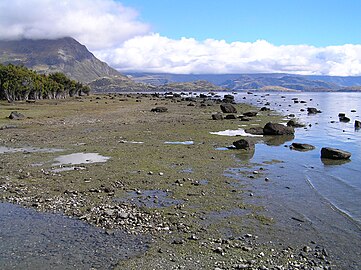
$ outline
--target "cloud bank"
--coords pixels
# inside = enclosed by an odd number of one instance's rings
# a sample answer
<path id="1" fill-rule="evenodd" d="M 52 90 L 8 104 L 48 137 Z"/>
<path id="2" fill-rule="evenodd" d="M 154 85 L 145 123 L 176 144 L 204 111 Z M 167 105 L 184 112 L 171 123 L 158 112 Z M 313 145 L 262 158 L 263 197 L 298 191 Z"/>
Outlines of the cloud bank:
<path id="1" fill-rule="evenodd" d="M 152 34 L 144 36 L 139 36 L 126 41 L 121 47 L 110 50 L 97 51 L 96 54 L 122 72 L 131 71 L 163 72 L 184 74 L 191 73 L 261 73 L 280 72 L 309 75 L 314 74 L 346 76 L 361 75 L 361 45 L 349 45 L 324 47 L 320 48 L 306 45 L 298 45 L 276 46 L 264 40 L 259 40 L 255 42 L 236 42 L 228 43 L 222 40 L 208 39 L 204 41 L 198 41 L 192 38 L 183 38 L 179 40 L 170 39 L 157 34 Z"/>
<path id="2" fill-rule="evenodd" d="M 316 47 L 308 45 L 292 45 L 276 46 L 264 40 L 260 40 L 253 42 L 235 42 L 229 43 L 223 40 L 209 39 L 200 41 L 193 38 L 171 39 L 156 33 L 150 33 L 151 26 L 141 21 L 136 10 L 125 6 L 115 0 L 0 0 L 0 39 L 18 39 L 25 38 L 40 39 L 45 38 L 49 39 L 70 36 L 87 46 L 96 56 L 122 72 L 132 71 L 182 73 L 263 73 L 280 72 L 298 74 L 314 74 L 348 76 L 355 75 L 361 76 L 361 45 L 355 45 L 349 44 L 341 46 Z"/>

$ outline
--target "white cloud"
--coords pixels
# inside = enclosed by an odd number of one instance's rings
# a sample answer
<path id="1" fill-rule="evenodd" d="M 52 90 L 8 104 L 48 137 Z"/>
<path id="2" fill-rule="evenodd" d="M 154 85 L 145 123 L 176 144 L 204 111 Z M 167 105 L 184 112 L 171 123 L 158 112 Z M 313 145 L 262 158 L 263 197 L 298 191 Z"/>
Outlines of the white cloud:
<path id="1" fill-rule="evenodd" d="M 124 6 L 120 3 L 113 0 L 0 0 L 0 38 L 5 39 L 13 39 L 30 38 L 35 39 L 48 38 L 57 38 L 70 36 L 85 44 L 91 49 L 98 49 L 111 48 L 119 45 L 124 41 L 137 35 L 148 33 L 150 26 L 139 21 L 137 12 L 134 9 Z"/>
<path id="2" fill-rule="evenodd" d="M 301 74 L 317 74 L 346 76 L 355 75 L 361 75 L 361 45 L 351 45 L 320 47 L 305 45 L 298 45 L 276 46 L 264 40 L 259 40 L 255 42 L 236 42 L 228 43 L 222 40 L 208 39 L 204 41 L 198 41 L 192 38 L 184 38 L 177 40 L 167 38 L 157 34 L 148 35 L 135 37 L 124 42 L 122 46 L 115 49 L 97 51 L 96 55 L 122 72 L 131 71 L 165 72 L 174 73 L 243 73 L 266 72 L 281 72 Z"/>
<path id="3" fill-rule="evenodd" d="M 276 46 L 264 40 L 259 40 L 255 42 L 235 42 L 229 43 L 223 40 L 210 39 L 199 41 L 193 38 L 171 39 L 158 34 L 150 33 L 150 25 L 140 21 L 137 11 L 123 5 L 116 0 L 0 0 L 0 39 L 41 38 L 58 38 L 68 36 L 73 37 L 86 46 L 97 56 L 122 72 L 131 71 L 165 72 L 172 73 L 244 73 L 267 72 L 280 72 L 302 74 L 349 75 L 361 75 L 361 45 L 351 45 L 320 47 L 305 45 L 294 45 Z"/>

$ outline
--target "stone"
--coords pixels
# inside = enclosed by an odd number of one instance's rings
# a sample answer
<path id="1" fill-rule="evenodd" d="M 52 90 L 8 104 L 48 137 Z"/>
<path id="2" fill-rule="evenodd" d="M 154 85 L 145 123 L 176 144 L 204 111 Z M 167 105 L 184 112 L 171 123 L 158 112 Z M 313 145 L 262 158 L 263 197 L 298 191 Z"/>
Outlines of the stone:
<path id="1" fill-rule="evenodd" d="M 294 130 L 292 127 L 288 127 L 281 124 L 268 122 L 264 127 L 263 130 L 264 135 L 292 135 L 294 134 Z"/>
<path id="2" fill-rule="evenodd" d="M 248 129 L 245 129 L 245 132 L 253 135 L 263 135 L 263 128 L 261 127 L 252 127 Z"/>
<path id="3" fill-rule="evenodd" d="M 214 113 L 216 114 L 212 114 L 212 119 L 215 120 L 223 120 L 224 119 L 222 114 L 220 113 Z"/>
<path id="4" fill-rule="evenodd" d="M 271 109 L 267 107 L 263 107 L 259 110 L 262 111 L 269 111 Z"/>
<path id="5" fill-rule="evenodd" d="M 340 160 L 348 159 L 351 157 L 351 153 L 343 150 L 329 147 L 325 147 L 321 149 L 321 158 L 331 159 Z"/>
<path id="6" fill-rule="evenodd" d="M 226 115 L 225 118 L 226 119 L 230 120 L 231 119 L 237 119 L 237 117 L 233 114 L 228 114 L 230 115 Z"/>
<path id="7" fill-rule="evenodd" d="M 291 148 L 291 149 L 303 151 L 307 151 L 315 149 L 315 146 L 309 144 L 297 143 L 292 143 Z"/>
<path id="8" fill-rule="evenodd" d="M 344 123 L 350 122 L 350 118 L 349 118 L 345 116 L 339 116 L 339 121 L 342 122 L 346 122 Z"/>
<path id="9" fill-rule="evenodd" d="M 237 113 L 237 111 L 235 107 L 233 105 L 229 104 L 221 104 L 220 107 L 223 113 Z"/>
<path id="10" fill-rule="evenodd" d="M 257 115 L 257 112 L 255 111 L 249 111 L 251 112 L 247 112 L 243 113 L 243 115 L 249 117 L 253 117 Z"/>
<path id="11" fill-rule="evenodd" d="M 301 123 L 298 123 L 297 120 L 293 119 L 292 119 L 287 122 L 287 126 L 292 127 L 298 128 L 301 127 L 305 127 L 305 125 Z"/>
<path id="12" fill-rule="evenodd" d="M 361 121 L 355 120 L 355 122 L 354 126 L 356 129 L 360 129 L 361 127 Z"/>
<path id="13" fill-rule="evenodd" d="M 255 146 L 253 142 L 249 140 L 245 139 L 241 139 L 239 140 L 238 140 L 234 142 L 233 141 L 233 145 L 237 148 L 235 149 L 240 149 L 250 151 L 248 150 L 253 150 Z"/>
<path id="14" fill-rule="evenodd" d="M 152 112 L 158 112 L 159 113 L 166 112 L 169 110 L 165 107 L 154 107 L 156 108 L 152 108 L 151 111 Z"/>
<path id="15" fill-rule="evenodd" d="M 25 118 L 26 117 L 22 114 L 16 111 L 14 111 L 10 113 L 9 118 L 9 119 L 16 120 L 20 120 Z"/>
<path id="16" fill-rule="evenodd" d="M 310 107 L 308 107 L 307 110 L 309 114 L 314 114 L 321 113 L 321 111 L 316 108 Z"/>

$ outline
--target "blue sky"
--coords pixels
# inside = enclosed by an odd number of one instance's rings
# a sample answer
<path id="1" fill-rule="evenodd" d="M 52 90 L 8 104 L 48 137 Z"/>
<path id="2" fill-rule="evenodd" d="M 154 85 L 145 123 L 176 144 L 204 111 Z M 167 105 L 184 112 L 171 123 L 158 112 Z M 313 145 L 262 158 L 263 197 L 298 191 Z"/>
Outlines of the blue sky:
<path id="1" fill-rule="evenodd" d="M 0 39 L 52 39 L 70 36 L 86 46 L 95 56 L 121 72 L 144 72 L 192 74 L 211 73 L 221 74 L 228 73 L 285 73 L 315 75 L 361 76 L 361 0 L 177 0 L 0 0 Z"/>
<path id="2" fill-rule="evenodd" d="M 226 0 L 120 0 L 121 3 L 134 8 L 140 13 L 140 18 L 151 25 L 152 30 L 170 38 L 192 37 L 201 40 L 209 38 L 218 39 L 223 39 L 229 42 L 237 41 L 248 42 L 253 42 L 259 39 L 264 39 L 276 45 L 290 45 L 305 44 L 317 46 L 340 45 L 349 43 L 354 44 L 361 44 L 361 0 Z"/>

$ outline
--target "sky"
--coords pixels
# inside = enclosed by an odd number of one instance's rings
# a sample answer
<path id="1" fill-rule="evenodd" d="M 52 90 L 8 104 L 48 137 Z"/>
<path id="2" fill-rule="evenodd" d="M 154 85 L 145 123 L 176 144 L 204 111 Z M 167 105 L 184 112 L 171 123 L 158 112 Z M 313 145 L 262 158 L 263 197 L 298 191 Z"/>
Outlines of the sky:
<path id="1" fill-rule="evenodd" d="M 23 38 L 42 39 L 50 39 L 71 36 L 86 46 L 96 56 L 121 72 L 159 72 L 189 74 L 222 73 L 272 73 L 276 72 L 313 75 L 361 76 L 361 0 L 167 0 L 0 0 L 0 39 L 19 39 Z"/>

